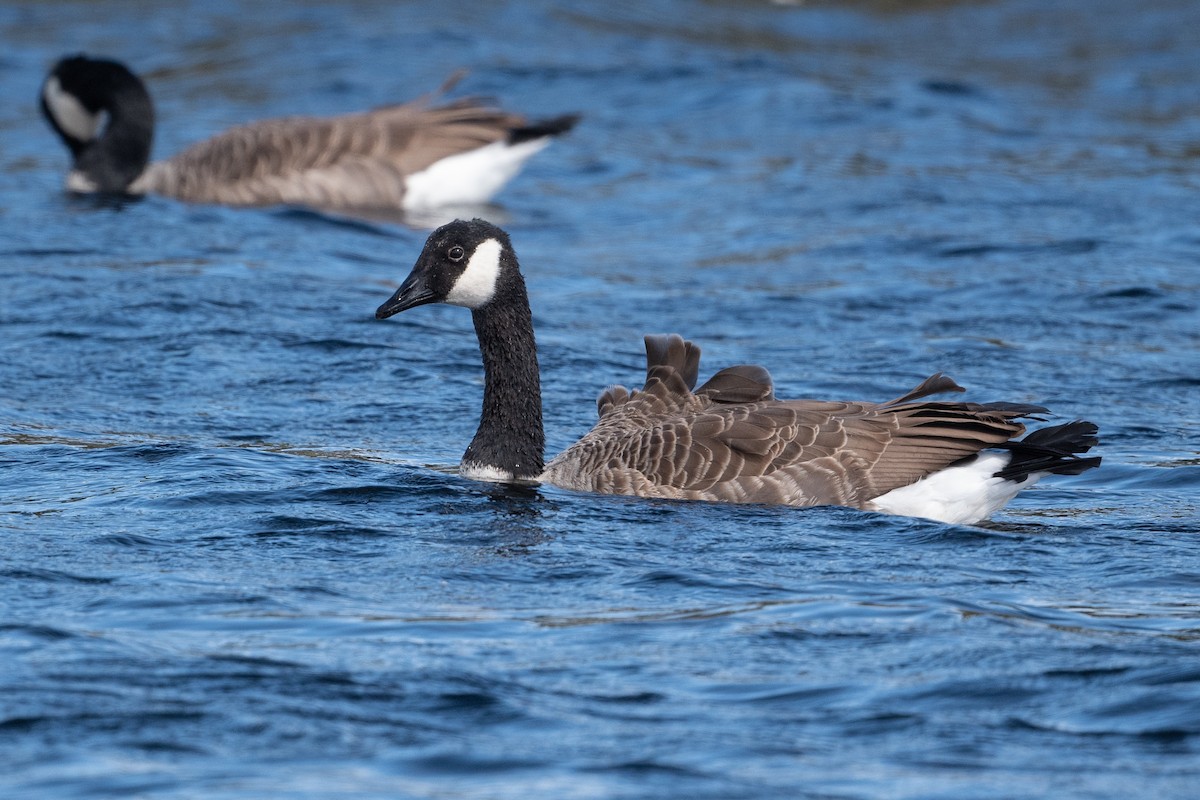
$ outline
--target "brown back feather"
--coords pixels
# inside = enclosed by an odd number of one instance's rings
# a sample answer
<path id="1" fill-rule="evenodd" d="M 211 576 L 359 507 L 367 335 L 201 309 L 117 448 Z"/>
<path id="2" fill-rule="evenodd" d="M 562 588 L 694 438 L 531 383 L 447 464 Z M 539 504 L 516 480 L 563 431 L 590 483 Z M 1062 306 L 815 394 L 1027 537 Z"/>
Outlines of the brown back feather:
<path id="1" fill-rule="evenodd" d="M 241 204 L 301 203 L 311 205 L 397 207 L 403 194 L 404 178 L 443 158 L 504 139 L 512 128 L 524 124 L 524 118 L 468 98 L 432 108 L 423 100 L 383 107 L 366 112 L 325 118 L 299 116 L 265 120 L 234 128 L 190 147 L 167 161 L 150 165 L 142 189 L 190 201 Z M 326 204 L 313 200 L 325 196 Z"/>
<path id="2" fill-rule="evenodd" d="M 1015 419 L 1043 411 L 1040 407 L 1020 404 L 984 404 L 920 401 L 935 393 L 964 390 L 943 374 L 933 375 L 911 391 L 887 403 L 774 399 L 770 375 L 761 367 L 741 366 L 724 369 L 694 392 L 700 349 L 676 336 L 648 336 L 647 341 L 647 381 L 639 392 L 613 386 L 600 397 L 601 418 L 594 429 L 548 465 L 545 479 L 571 488 L 662 497 L 802 505 L 837 504 L 863 507 L 875 497 L 918 480 L 984 448 L 1008 442 L 1025 430 Z"/>

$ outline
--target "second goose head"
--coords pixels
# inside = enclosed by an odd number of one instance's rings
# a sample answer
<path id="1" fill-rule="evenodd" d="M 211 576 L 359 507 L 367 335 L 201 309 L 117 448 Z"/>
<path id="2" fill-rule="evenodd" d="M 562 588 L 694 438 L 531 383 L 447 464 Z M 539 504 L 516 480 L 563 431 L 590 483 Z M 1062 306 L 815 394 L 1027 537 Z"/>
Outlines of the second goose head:
<path id="1" fill-rule="evenodd" d="M 42 87 L 40 102 L 43 115 L 71 152 L 73 164 L 67 179 L 67 189 L 80 192 L 124 192 L 145 169 L 150 157 L 154 124 L 153 104 L 145 87 L 139 78 L 118 62 L 77 55 L 60 60 L 49 73 Z"/>

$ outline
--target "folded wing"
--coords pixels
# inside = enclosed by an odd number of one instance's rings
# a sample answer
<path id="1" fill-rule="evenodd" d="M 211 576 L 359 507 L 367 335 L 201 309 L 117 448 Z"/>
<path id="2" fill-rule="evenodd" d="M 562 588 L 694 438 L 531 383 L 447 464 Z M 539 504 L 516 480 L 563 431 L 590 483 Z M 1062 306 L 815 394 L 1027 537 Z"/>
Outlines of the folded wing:
<path id="1" fill-rule="evenodd" d="M 926 401 L 929 395 L 963 389 L 943 375 L 934 375 L 908 393 L 887 403 L 775 399 L 769 372 L 755 365 L 726 368 L 696 390 L 700 348 L 676 336 L 647 336 L 647 380 L 641 390 L 631 392 L 619 386 L 606 391 L 599 400 L 600 419 L 595 428 L 547 466 L 545 479 L 560 485 L 594 491 L 677 498 L 801 505 L 835 504 L 863 507 L 873 498 L 927 476 L 981 450 L 1006 443 L 1025 431 L 1017 419 L 1045 411 L 1037 406 L 1003 403 L 985 404 Z"/>

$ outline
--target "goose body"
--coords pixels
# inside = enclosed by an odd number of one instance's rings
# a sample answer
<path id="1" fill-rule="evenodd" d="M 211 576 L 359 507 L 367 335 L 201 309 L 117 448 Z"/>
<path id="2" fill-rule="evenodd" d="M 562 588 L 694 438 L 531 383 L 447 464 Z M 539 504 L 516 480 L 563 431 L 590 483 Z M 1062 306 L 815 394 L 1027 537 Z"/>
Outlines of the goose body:
<path id="1" fill-rule="evenodd" d="M 700 348 L 676 335 L 646 336 L 647 376 L 640 391 L 613 386 L 599 395 L 597 425 L 562 453 L 544 465 L 540 381 L 526 289 L 508 235 L 488 222 L 459 220 L 433 231 L 410 275 L 375 314 L 379 319 L 426 303 L 441 302 L 471 308 L 485 368 L 483 411 L 478 431 L 463 457 L 463 474 L 488 480 L 544 482 L 575 490 L 662 498 L 803 506 L 831 504 L 966 524 L 987 519 L 1020 491 L 1048 474 L 1076 474 L 1100 464 L 1100 457 L 1079 457 L 1096 443 L 1097 426 L 1083 420 L 1045 428 L 1018 439 L 1026 430 L 1019 420 L 1045 413 L 1045 408 L 1027 404 L 930 401 L 930 395 L 964 390 L 948 377 L 935 374 L 901 397 L 883 403 L 776 399 L 769 373 L 761 367 L 742 365 L 721 370 L 697 388 Z"/>
<path id="2" fill-rule="evenodd" d="M 434 107 L 424 99 L 336 117 L 289 117 L 265 120 L 237 127 L 194 145 L 166 160 L 149 163 L 155 121 L 152 101 L 142 81 L 119 62 L 76 56 L 58 61 L 42 86 L 42 113 L 72 153 L 73 163 L 65 184 L 71 191 L 162 195 L 186 201 L 244 206 L 287 204 L 336 211 L 422 211 L 442 206 L 487 203 L 519 170 L 524 162 L 558 135 L 570 130 L 578 119 L 570 115 L 534 123 L 469 98 Z"/>

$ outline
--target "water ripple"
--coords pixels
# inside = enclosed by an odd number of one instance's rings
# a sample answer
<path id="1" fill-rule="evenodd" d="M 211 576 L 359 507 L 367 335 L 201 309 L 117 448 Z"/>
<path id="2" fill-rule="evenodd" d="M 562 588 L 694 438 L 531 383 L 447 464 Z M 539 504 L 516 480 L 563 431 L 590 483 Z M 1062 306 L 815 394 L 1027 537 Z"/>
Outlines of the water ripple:
<path id="1" fill-rule="evenodd" d="M 214 0 L 203 5 L 0 3 L 0 68 L 19 100 L 0 108 L 4 301 L 0 306 L 0 796 L 194 798 L 755 798 L 1194 797 L 1199 782 L 1200 430 L 1195 423 L 1200 196 L 1195 189 L 1199 5 L 1191 2 L 783 3 L 710 2 L 425 4 L 347 3 L 254 4 Z M 490 217 L 510 229 L 532 297 L 550 452 L 572 443 L 595 419 L 594 396 L 610 382 L 641 383 L 644 331 L 679 330 L 704 347 L 703 374 L 737 362 L 767 365 L 782 396 L 885 399 L 940 369 L 972 388 L 967 400 L 1034 402 L 1101 425 L 1103 468 L 1040 483 L 983 526 L 958 526 L 836 508 L 780 509 L 660 501 L 471 482 L 455 466 L 475 429 L 484 386 L 469 312 L 433 305 L 384 323 L 371 316 L 418 256 L 431 216 L 398 218 L 74 196 L 60 190 L 68 157 L 29 103 L 63 44 L 123 59 L 147 76 L 159 119 L 155 154 L 167 155 L 241 120 L 368 108 L 416 96 L 462 65 L 471 70 L 450 98 L 481 94 L 532 118 L 580 110 L 579 128 L 539 153 L 489 207 L 445 212 Z M 441 42 L 418 58 L 396 42 Z"/>

